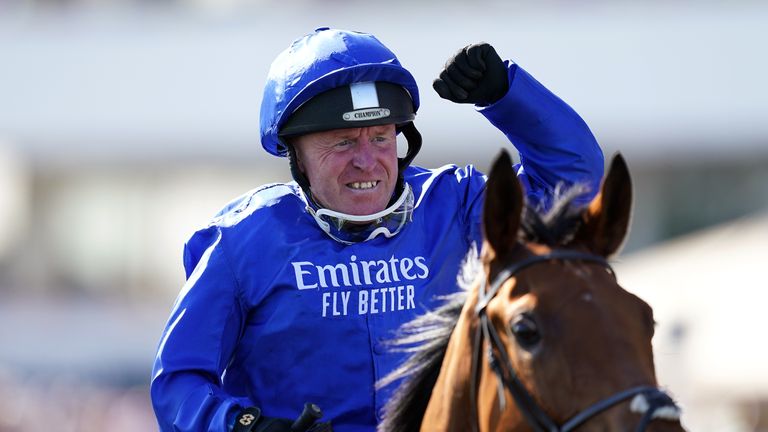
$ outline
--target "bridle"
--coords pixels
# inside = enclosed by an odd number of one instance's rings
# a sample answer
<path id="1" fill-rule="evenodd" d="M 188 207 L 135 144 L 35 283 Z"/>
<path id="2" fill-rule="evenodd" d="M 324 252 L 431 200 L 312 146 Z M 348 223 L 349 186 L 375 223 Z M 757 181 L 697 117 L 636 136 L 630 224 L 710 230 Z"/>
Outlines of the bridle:
<path id="1" fill-rule="evenodd" d="M 615 275 L 611 266 L 603 257 L 583 252 L 567 250 L 554 250 L 544 255 L 535 255 L 516 262 L 502 269 L 494 279 L 487 291 L 487 282 L 484 278 L 478 294 L 478 302 L 475 312 L 480 321 L 474 343 L 472 366 L 471 393 L 472 405 L 475 415 L 474 426 L 478 431 L 477 392 L 480 357 L 482 356 L 482 343 L 485 338 L 489 341 L 487 356 L 490 367 L 498 378 L 500 411 L 504 411 L 505 398 L 504 387 L 511 393 L 520 411 L 530 426 L 537 432 L 569 432 L 596 415 L 619 403 L 642 394 L 648 402 L 636 431 L 644 431 L 649 423 L 656 417 L 656 413 L 662 408 L 671 407 L 678 409 L 671 397 L 662 390 L 654 386 L 637 386 L 613 394 L 585 408 L 561 425 L 557 424 L 537 403 L 519 379 L 502 342 L 486 313 L 487 306 L 497 293 L 505 281 L 522 270 L 535 264 L 555 260 L 567 260 L 593 262 L 603 266 L 606 270 Z M 499 353 L 500 359 L 496 357 L 495 351 Z"/>

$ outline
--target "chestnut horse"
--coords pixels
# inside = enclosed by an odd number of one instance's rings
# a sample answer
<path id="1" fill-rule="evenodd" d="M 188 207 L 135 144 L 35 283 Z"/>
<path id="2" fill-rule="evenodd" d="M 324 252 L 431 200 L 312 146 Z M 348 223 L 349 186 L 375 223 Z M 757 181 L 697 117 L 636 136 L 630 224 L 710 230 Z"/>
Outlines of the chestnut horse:
<path id="1" fill-rule="evenodd" d="M 402 337 L 392 343 L 413 354 L 407 362 L 378 385 L 386 385 L 405 378 L 386 407 L 379 431 L 590 431 L 682 431 L 679 408 L 657 384 L 651 342 L 654 331 L 653 311 L 648 304 L 619 286 L 607 259 L 618 251 L 628 230 L 632 198 L 630 174 L 621 155 L 615 156 L 598 196 L 587 206 L 573 205 L 576 189 L 557 200 L 545 214 L 524 206 L 524 194 L 511 165 L 510 156 L 504 151 L 494 163 L 487 184 L 483 221 L 485 238 L 479 262 L 479 276 L 468 290 L 439 309 L 404 326 Z"/>

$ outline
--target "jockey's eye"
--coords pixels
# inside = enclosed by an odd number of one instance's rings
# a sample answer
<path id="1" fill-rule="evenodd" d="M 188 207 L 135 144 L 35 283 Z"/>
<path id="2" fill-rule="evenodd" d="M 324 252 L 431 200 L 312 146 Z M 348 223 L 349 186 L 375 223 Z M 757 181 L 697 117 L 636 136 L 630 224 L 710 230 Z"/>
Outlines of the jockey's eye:
<path id="1" fill-rule="evenodd" d="M 533 349 L 541 340 L 541 336 L 537 325 L 533 317 L 527 314 L 521 314 L 512 319 L 511 326 L 511 330 L 520 346 L 525 349 Z"/>
<path id="2" fill-rule="evenodd" d="M 353 140 L 347 139 L 343 139 L 338 141 L 334 146 L 338 149 L 345 149 L 350 147 L 354 144 Z"/>

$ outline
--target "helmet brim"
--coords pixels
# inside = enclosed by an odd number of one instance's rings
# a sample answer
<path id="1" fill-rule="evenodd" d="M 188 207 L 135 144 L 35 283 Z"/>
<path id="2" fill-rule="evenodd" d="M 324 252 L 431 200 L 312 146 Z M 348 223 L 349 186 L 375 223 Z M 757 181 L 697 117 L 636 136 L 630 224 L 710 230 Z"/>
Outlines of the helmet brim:
<path id="1" fill-rule="evenodd" d="M 356 83 L 335 88 L 317 95 L 296 109 L 280 130 L 279 136 L 284 137 L 337 129 L 365 127 L 388 124 L 400 125 L 415 120 L 414 104 L 407 90 L 400 85 L 387 82 L 377 82 L 375 83 Z M 356 88 L 363 88 L 371 95 L 363 102 L 357 101 L 354 95 Z"/>

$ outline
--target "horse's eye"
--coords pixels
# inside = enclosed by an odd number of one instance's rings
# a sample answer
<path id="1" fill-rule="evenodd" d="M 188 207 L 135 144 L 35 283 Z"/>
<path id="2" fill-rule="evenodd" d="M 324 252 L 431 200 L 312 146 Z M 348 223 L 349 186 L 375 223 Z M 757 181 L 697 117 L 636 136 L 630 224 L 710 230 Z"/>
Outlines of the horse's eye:
<path id="1" fill-rule="evenodd" d="M 537 325 L 531 316 L 524 314 L 514 318 L 511 324 L 511 330 L 520 346 L 525 349 L 532 349 L 540 342 L 541 338 Z"/>

